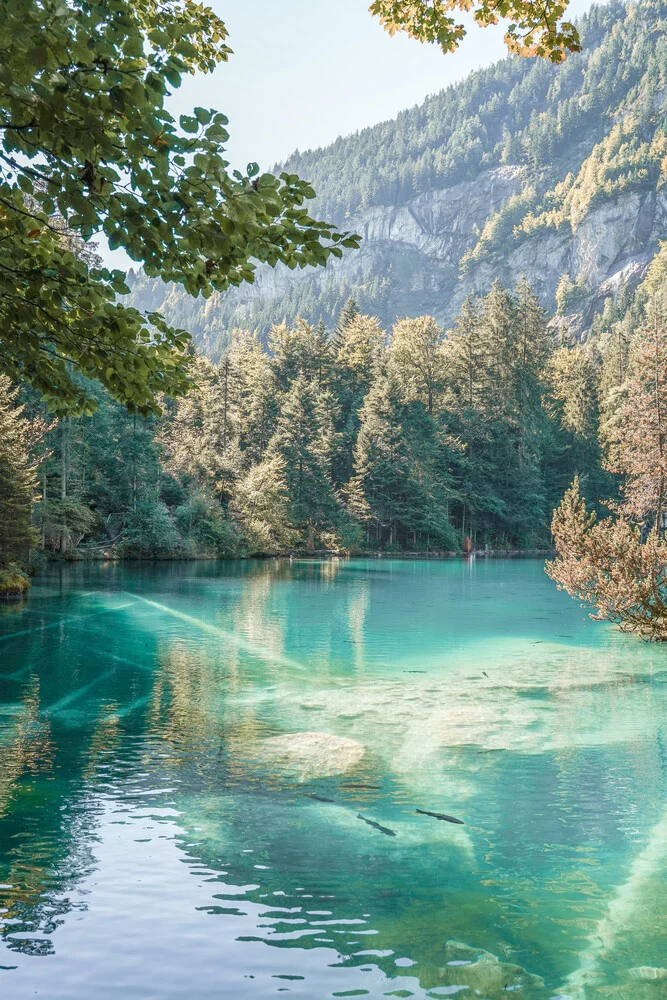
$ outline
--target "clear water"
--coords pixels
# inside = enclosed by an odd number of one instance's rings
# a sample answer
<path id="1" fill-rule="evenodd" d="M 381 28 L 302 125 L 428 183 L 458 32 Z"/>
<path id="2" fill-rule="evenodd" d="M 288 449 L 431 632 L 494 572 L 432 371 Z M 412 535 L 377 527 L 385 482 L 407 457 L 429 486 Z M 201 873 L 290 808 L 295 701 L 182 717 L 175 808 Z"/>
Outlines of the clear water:
<path id="1" fill-rule="evenodd" d="M 667 649 L 641 643 L 595 621 L 550 583 L 539 561 L 333 561 L 67 566 L 36 581 L 29 603 L 0 610 L 0 997 L 59 1000 L 187 1000 L 357 996 L 496 998 L 665 998 L 667 986 Z M 417 809 L 455 816 L 463 825 L 417 813 Z"/>

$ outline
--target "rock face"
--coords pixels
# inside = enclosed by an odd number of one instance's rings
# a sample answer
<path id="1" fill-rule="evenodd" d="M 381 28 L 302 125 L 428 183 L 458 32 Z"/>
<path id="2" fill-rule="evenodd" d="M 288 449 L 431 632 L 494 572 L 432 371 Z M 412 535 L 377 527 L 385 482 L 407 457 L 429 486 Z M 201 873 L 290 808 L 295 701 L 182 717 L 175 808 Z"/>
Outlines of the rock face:
<path id="1" fill-rule="evenodd" d="M 332 284 L 356 288 L 371 274 L 387 284 L 384 302 L 377 311 L 387 326 L 400 315 L 432 314 L 446 327 L 450 325 L 466 296 L 486 292 L 495 278 L 511 289 L 524 274 L 550 313 L 556 309 L 555 291 L 564 274 L 582 289 L 572 321 L 580 333 L 587 329 L 595 312 L 601 309 L 606 298 L 617 296 L 622 287 L 632 293 L 645 274 L 661 240 L 667 239 L 667 190 L 632 191 L 615 196 L 591 209 L 573 232 L 544 232 L 510 244 L 500 253 L 475 263 L 461 274 L 460 258 L 477 243 L 477 233 L 510 196 L 523 191 L 525 168 L 507 165 L 484 173 L 474 180 L 422 195 L 400 207 L 373 208 L 346 221 L 349 227 L 365 238 L 360 250 L 349 252 L 320 272 L 307 271 L 295 274 L 282 267 L 260 270 L 255 285 L 228 293 L 228 300 L 237 306 L 239 319 L 251 318 L 258 303 L 273 304 L 279 319 L 282 300 L 308 283 L 316 299 Z"/>
<path id="2" fill-rule="evenodd" d="M 362 246 L 322 269 L 293 272 L 282 266 L 259 268 L 255 283 L 215 295 L 205 302 L 189 300 L 187 314 L 183 314 L 183 293 L 158 285 L 146 304 L 163 310 L 170 321 L 190 328 L 199 344 L 215 353 L 211 331 L 235 325 L 258 326 L 258 308 L 274 322 L 283 319 L 286 301 L 297 299 L 296 310 L 315 321 L 318 301 L 336 290 L 339 302 L 373 278 L 382 290 L 366 307 L 389 326 L 402 315 L 432 314 L 447 329 L 467 296 L 485 293 L 496 278 L 512 289 L 524 274 L 550 313 L 556 309 L 556 288 L 565 274 L 578 288 L 577 304 L 564 320 L 576 335 L 582 336 L 608 297 L 616 298 L 622 288 L 632 293 L 644 276 L 661 240 L 667 240 L 667 189 L 631 190 L 597 203 L 573 230 L 543 231 L 518 241 L 512 240 L 462 271 L 460 263 L 464 253 L 474 247 L 487 220 L 526 185 L 525 167 L 503 166 L 451 187 L 428 192 L 401 206 L 373 208 L 346 221 L 348 227 L 364 236 Z"/>

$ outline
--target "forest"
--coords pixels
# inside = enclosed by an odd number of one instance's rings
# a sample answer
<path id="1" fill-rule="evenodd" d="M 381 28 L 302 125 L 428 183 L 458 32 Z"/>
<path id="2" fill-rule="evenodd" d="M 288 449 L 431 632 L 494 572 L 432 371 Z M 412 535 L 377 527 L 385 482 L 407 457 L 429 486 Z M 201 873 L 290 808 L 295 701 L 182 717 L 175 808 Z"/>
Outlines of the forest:
<path id="1" fill-rule="evenodd" d="M 188 373 L 192 386 L 185 397 L 162 399 L 162 415 L 132 415 L 93 382 L 85 386 L 99 405 L 94 415 L 52 420 L 34 392 L 23 392 L 20 402 L 6 380 L 2 384 L 4 425 L 23 428 L 15 436 L 17 450 L 27 441 L 39 499 L 33 510 L 33 549 L 57 557 L 232 557 L 326 550 L 340 552 L 460 551 L 466 535 L 477 550 L 550 548 L 550 515 L 576 474 L 592 505 L 616 492 L 616 476 L 608 470 L 632 357 L 632 343 L 667 271 L 667 255 L 663 249 L 634 297 L 608 306 L 587 343 L 569 342 L 557 322 L 549 322 L 526 281 L 510 292 L 495 283 L 484 297 L 467 301 L 453 328 L 445 332 L 428 316 L 399 320 L 389 332 L 349 300 L 333 330 L 301 320 L 272 327 L 267 345 L 253 332 L 237 329 L 230 333 L 231 347 L 217 364 L 192 350 Z"/>

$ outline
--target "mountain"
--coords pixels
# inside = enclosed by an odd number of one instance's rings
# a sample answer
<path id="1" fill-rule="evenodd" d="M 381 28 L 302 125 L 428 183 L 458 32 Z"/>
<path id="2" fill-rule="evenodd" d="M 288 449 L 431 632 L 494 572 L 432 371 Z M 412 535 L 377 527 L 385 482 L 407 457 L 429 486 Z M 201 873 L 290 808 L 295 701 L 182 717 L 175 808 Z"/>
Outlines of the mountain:
<path id="1" fill-rule="evenodd" d="M 505 59 L 399 114 L 397 118 L 337 140 L 326 148 L 294 154 L 280 168 L 309 179 L 318 193 L 314 213 L 364 237 L 362 246 L 324 268 L 292 272 L 283 267 L 259 269 L 255 283 L 207 299 L 192 299 L 182 289 L 132 275 L 132 303 L 141 308 L 160 308 L 171 323 L 188 328 L 202 349 L 217 357 L 225 347 L 231 327 L 257 328 L 264 334 L 273 323 L 300 315 L 332 325 L 349 295 L 388 326 L 398 317 L 429 313 L 448 326 L 467 295 L 485 292 L 496 277 L 509 289 L 525 274 L 543 303 L 576 336 L 583 336 L 606 299 L 634 291 L 667 232 L 667 0 L 640 0 L 594 7 L 578 22 L 584 50 L 557 67 L 543 60 Z"/>

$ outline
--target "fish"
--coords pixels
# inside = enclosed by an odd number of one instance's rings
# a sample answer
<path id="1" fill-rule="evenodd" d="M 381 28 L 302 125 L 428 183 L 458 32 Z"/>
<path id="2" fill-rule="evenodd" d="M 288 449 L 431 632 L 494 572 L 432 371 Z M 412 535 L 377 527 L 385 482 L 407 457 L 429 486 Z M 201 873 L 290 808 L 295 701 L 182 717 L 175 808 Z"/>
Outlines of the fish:
<path id="1" fill-rule="evenodd" d="M 376 790 L 380 790 L 381 786 L 377 785 L 362 783 L 345 783 L 340 786 L 341 788 L 357 790 L 361 789 Z"/>
<path id="2" fill-rule="evenodd" d="M 307 794 L 306 797 L 315 800 L 319 802 L 328 803 L 335 803 L 333 799 L 315 794 Z"/>
<path id="3" fill-rule="evenodd" d="M 433 817 L 434 818 L 459 825 L 464 825 L 464 821 L 449 815 L 424 810 L 417 808 L 416 813 Z"/>
<path id="4" fill-rule="evenodd" d="M 396 833 L 392 830 L 372 820 L 365 817 L 359 813 L 356 817 L 368 825 L 376 829 L 384 834 L 388 836 L 395 837 Z"/>
<path id="5" fill-rule="evenodd" d="M 482 673 L 484 676 L 488 678 L 490 676 L 485 672 L 487 671 L 482 671 Z"/>

